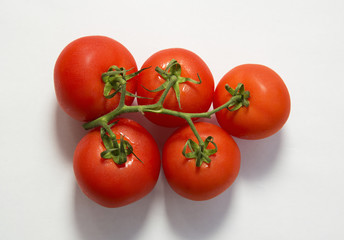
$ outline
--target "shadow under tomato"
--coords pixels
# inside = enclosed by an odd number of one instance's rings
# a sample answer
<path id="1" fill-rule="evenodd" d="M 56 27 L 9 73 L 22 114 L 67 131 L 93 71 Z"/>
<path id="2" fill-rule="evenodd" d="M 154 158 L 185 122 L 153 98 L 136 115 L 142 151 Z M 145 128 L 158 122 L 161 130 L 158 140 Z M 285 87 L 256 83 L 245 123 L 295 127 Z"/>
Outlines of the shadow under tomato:
<path id="1" fill-rule="evenodd" d="M 64 156 L 64 158 L 71 162 L 73 161 L 74 151 L 78 143 L 84 135 L 88 132 L 82 128 L 83 122 L 80 122 L 73 119 L 63 111 L 56 102 L 55 121 L 55 127 L 57 142 Z"/>
<path id="2" fill-rule="evenodd" d="M 136 239 L 145 223 L 145 219 L 149 210 L 152 200 L 154 197 L 154 191 L 140 200 L 129 205 L 118 208 L 105 208 L 92 201 L 85 196 L 76 183 L 75 186 L 75 196 L 74 209 L 75 223 L 80 233 L 82 239 L 88 240 L 101 239 Z"/>
<path id="3" fill-rule="evenodd" d="M 259 140 L 244 140 L 235 138 L 241 152 L 241 167 L 239 175 L 244 178 L 254 180 L 266 176 L 273 169 L 277 162 L 280 150 L 283 140 L 283 129 L 272 136 L 267 138 Z"/>
<path id="4" fill-rule="evenodd" d="M 218 230 L 230 215 L 230 207 L 232 196 L 235 190 L 235 184 L 221 194 L 214 198 L 206 201 L 194 201 L 183 198 L 173 191 L 172 189 L 168 184 L 166 180 L 164 180 L 164 188 L 165 206 L 169 223 L 176 234 L 180 236 L 180 239 L 212 239 L 212 235 L 218 231 Z"/>

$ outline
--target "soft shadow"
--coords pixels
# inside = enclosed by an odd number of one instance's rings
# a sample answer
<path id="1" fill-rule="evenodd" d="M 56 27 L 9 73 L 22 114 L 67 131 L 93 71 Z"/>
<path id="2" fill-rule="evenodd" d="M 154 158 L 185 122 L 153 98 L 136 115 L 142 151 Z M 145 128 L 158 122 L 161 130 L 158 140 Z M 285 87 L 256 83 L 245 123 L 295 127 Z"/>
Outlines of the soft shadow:
<path id="1" fill-rule="evenodd" d="M 74 151 L 78 143 L 84 135 L 88 132 L 82 128 L 83 122 L 80 122 L 73 119 L 63 111 L 56 102 L 55 121 L 55 127 L 57 142 L 63 154 L 65 159 L 72 162 L 73 160 Z"/>
<path id="2" fill-rule="evenodd" d="M 144 225 L 146 216 L 154 196 L 154 191 L 142 199 L 129 205 L 118 208 L 105 208 L 93 202 L 85 196 L 75 183 L 75 199 L 74 208 L 75 222 L 82 238 L 86 240 L 103 239 L 136 239 Z"/>
<path id="3" fill-rule="evenodd" d="M 233 194 L 235 190 L 235 184 L 218 196 L 212 199 L 205 201 L 194 201 L 186 199 L 180 196 L 172 190 L 164 178 L 164 189 L 165 205 L 168 219 L 172 228 L 179 237 L 178 239 L 213 239 L 210 237 L 220 229 L 225 221 L 227 223 L 226 217 L 230 216 L 230 205 Z"/>
<path id="4" fill-rule="evenodd" d="M 283 129 L 274 135 L 264 139 L 258 140 L 244 140 L 235 138 L 241 152 L 241 165 L 240 176 L 245 178 L 254 180 L 266 176 L 273 169 L 276 164 L 278 158 L 278 154 L 283 140 Z"/>

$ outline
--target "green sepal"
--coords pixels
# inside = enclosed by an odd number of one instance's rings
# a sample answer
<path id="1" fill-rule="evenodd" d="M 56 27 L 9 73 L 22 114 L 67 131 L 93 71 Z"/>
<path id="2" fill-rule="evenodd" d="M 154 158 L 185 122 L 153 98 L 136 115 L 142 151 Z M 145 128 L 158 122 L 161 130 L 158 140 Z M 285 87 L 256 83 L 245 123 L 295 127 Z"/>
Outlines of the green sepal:
<path id="1" fill-rule="evenodd" d="M 120 138 L 119 151 L 119 164 L 122 164 L 126 162 L 127 160 L 127 154 L 124 142 L 122 135 Z"/>
<path id="2" fill-rule="evenodd" d="M 100 129 L 101 133 L 101 137 L 104 145 L 106 149 L 113 149 L 114 147 L 114 143 L 110 136 L 106 134 L 106 130 L 103 128 Z"/>
<path id="3" fill-rule="evenodd" d="M 105 159 L 110 159 L 114 157 L 116 155 L 111 152 L 115 151 L 115 149 L 108 149 L 110 150 L 106 150 L 101 153 L 101 157 Z"/>
<path id="4" fill-rule="evenodd" d="M 181 109 L 180 96 L 180 91 L 179 84 L 175 84 L 174 86 L 173 84 L 173 88 L 175 92 L 176 97 L 179 107 L 179 109 Z"/>
<path id="5" fill-rule="evenodd" d="M 207 156 L 209 156 L 215 154 L 217 151 L 217 146 L 215 142 L 214 143 L 214 138 L 212 136 L 208 136 L 204 143 L 205 145 L 205 150 L 204 150 Z M 216 148 L 212 149 L 207 149 L 207 148 L 209 144 L 210 143 Z"/>
<path id="6" fill-rule="evenodd" d="M 111 91 L 113 88 L 112 84 L 109 82 L 105 82 L 103 94 L 107 99 L 108 97 L 109 96 Z"/>
<path id="7" fill-rule="evenodd" d="M 172 61 L 170 63 L 169 69 L 168 67 L 165 71 L 170 71 L 170 73 L 176 76 L 180 76 L 181 74 L 181 65 L 174 59 L 172 59 Z"/>
<path id="8" fill-rule="evenodd" d="M 196 151 L 199 147 L 197 143 L 190 139 L 189 138 L 184 146 L 183 151 L 182 150 L 183 155 L 187 158 L 195 158 L 197 157 L 197 153 Z M 188 146 L 191 151 L 187 153 L 186 152 L 187 148 Z"/>
<path id="9" fill-rule="evenodd" d="M 111 133 L 112 137 L 108 135 L 107 131 L 104 127 L 100 129 L 101 138 L 106 149 L 106 150 L 100 153 L 101 157 L 105 159 L 111 159 L 117 164 L 124 164 L 127 160 L 127 155 L 128 157 L 131 153 L 132 154 L 142 163 L 144 163 L 137 157 L 138 156 L 134 153 L 133 148 L 129 142 L 125 140 L 124 139 L 122 135 L 121 135 L 120 139 L 117 139 L 115 135 Z M 111 128 L 117 121 L 111 124 L 110 124 L 108 130 L 109 128 L 111 132 Z"/>
<path id="10" fill-rule="evenodd" d="M 230 111 L 236 111 L 240 109 L 242 107 L 248 107 L 249 105 L 250 92 L 246 90 L 245 89 L 243 84 L 242 83 L 238 83 L 237 87 L 234 89 L 232 88 L 227 84 L 226 83 L 225 88 L 232 96 L 230 100 L 231 103 L 227 106 L 227 109 Z"/>
<path id="11" fill-rule="evenodd" d="M 114 90 L 114 88 L 111 84 L 106 83 L 105 86 L 104 90 L 104 94 L 103 94 L 105 98 L 109 99 L 113 97 L 119 92 L 123 89 L 121 88 L 125 85 L 119 85 L 117 88 L 117 90 L 111 94 L 110 93 L 113 88 Z M 110 85 L 110 88 L 109 86 Z"/>
<path id="12" fill-rule="evenodd" d="M 133 73 L 127 75 L 127 72 L 131 71 L 133 68 L 126 70 L 126 69 L 122 67 L 120 68 L 114 65 L 109 68 L 108 71 L 103 73 L 102 76 L 102 81 L 103 81 L 105 85 L 104 86 L 103 94 L 105 98 L 109 99 L 113 97 L 125 87 L 128 80 L 136 76 L 143 71 L 149 68 L 144 68 L 140 70 Z M 126 91 L 126 95 L 132 97 L 140 97 L 132 93 Z M 111 91 L 114 90 L 113 94 Z"/>
<path id="13" fill-rule="evenodd" d="M 168 87 L 169 83 L 169 82 L 176 78 L 177 79 L 173 86 L 173 90 L 174 90 L 179 107 L 181 110 L 180 95 L 180 88 L 179 84 L 183 83 L 188 81 L 189 82 L 196 84 L 201 84 L 202 82 L 200 77 L 198 73 L 197 76 L 199 81 L 194 80 L 190 78 L 187 78 L 181 77 L 181 65 L 174 59 L 172 59 L 168 64 L 164 70 L 159 67 L 156 67 L 155 70 L 165 81 L 164 83 L 157 88 L 152 90 L 148 89 L 143 86 L 142 87 L 148 91 L 151 92 L 157 92 L 162 91 Z"/>
<path id="14" fill-rule="evenodd" d="M 212 136 L 208 136 L 204 142 L 203 148 L 197 143 L 191 139 L 188 139 L 183 148 L 182 153 L 184 157 L 191 159 L 195 159 L 196 161 L 196 166 L 199 167 L 201 166 L 203 162 L 207 163 L 208 165 L 211 161 L 210 156 L 216 153 L 217 151 L 217 145 L 216 145 Z M 207 148 L 210 142 L 215 148 L 211 149 L 207 149 Z M 188 147 L 191 150 L 188 152 L 186 152 Z"/>
<path id="15" fill-rule="evenodd" d="M 150 92 L 158 92 L 163 90 L 166 89 L 167 85 L 168 87 L 168 82 L 165 82 L 157 88 L 153 90 L 150 90 L 145 87 L 142 85 L 141 86 L 146 90 Z"/>

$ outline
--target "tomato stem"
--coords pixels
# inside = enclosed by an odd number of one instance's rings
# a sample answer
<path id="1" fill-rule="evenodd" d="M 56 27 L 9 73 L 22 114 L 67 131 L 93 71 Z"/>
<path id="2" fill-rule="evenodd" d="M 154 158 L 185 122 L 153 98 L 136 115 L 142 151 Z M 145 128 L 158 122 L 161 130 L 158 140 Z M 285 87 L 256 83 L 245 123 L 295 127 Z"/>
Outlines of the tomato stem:
<path id="1" fill-rule="evenodd" d="M 146 112 L 150 112 L 170 115 L 182 118 L 188 121 L 187 119 L 198 118 L 211 118 L 212 115 L 219 111 L 232 106 L 236 103 L 243 97 L 239 96 L 234 96 L 230 99 L 224 104 L 208 112 L 196 113 L 186 113 L 164 108 L 162 104 L 167 95 L 168 92 L 173 85 L 172 81 L 164 91 L 161 97 L 157 103 L 148 105 L 144 105 L 128 106 L 123 103 L 119 105 L 116 109 L 98 118 L 83 125 L 84 129 L 88 130 L 100 126 L 104 126 L 104 122 L 107 123 L 116 117 L 124 113 L 139 112 L 143 113 Z M 121 97 L 124 95 L 123 100 L 125 96 L 125 87 L 121 91 Z"/>
<path id="2" fill-rule="evenodd" d="M 200 147 L 203 148 L 204 146 L 204 142 L 200 136 L 192 120 L 190 120 L 192 119 L 188 117 L 186 118 L 185 119 L 189 125 L 190 127 L 197 139 Z"/>
<path id="3" fill-rule="evenodd" d="M 126 88 L 126 83 L 122 85 L 121 88 L 120 94 L 121 94 L 120 98 L 120 102 L 119 103 L 118 108 L 123 108 L 125 106 L 125 102 Z"/>
<path id="4" fill-rule="evenodd" d="M 175 92 L 180 107 L 179 94 L 179 83 L 189 81 L 197 84 L 201 84 L 201 78 L 197 81 L 190 79 L 180 77 L 180 66 L 175 59 L 171 61 L 164 71 L 157 67 L 155 70 L 167 81 L 155 90 L 147 90 L 152 92 L 163 91 L 163 92 L 159 99 L 155 104 L 145 105 L 127 106 L 125 103 L 125 95 L 136 96 L 133 94 L 126 91 L 126 81 L 145 69 L 129 75 L 125 75 L 127 71 L 123 68 L 111 67 L 109 71 L 114 69 L 120 73 L 116 77 L 121 76 L 123 79 L 115 79 L 122 84 L 115 90 L 121 94 L 119 104 L 116 109 L 94 120 L 84 124 L 83 126 L 86 130 L 98 127 L 103 127 L 112 139 L 116 138 L 108 123 L 113 119 L 124 113 L 135 112 L 148 112 L 171 115 L 177 117 L 183 118 L 187 122 L 198 141 L 197 148 L 195 143 L 191 143 L 192 139 L 189 139 L 184 148 L 183 152 L 184 156 L 196 159 L 196 165 L 199 166 L 204 162 L 210 163 L 209 155 L 216 153 L 217 149 L 212 137 L 210 135 L 204 142 L 201 138 L 192 120 L 194 118 L 210 118 L 213 114 L 226 108 L 231 111 L 235 111 L 242 107 L 247 107 L 249 104 L 248 98 L 250 97 L 250 93 L 244 89 L 244 84 L 239 83 L 234 90 L 226 84 L 225 88 L 232 96 L 226 103 L 208 112 L 196 113 L 187 113 L 164 108 L 163 105 L 165 98 L 172 87 Z M 185 153 L 187 145 L 194 154 L 189 154 Z M 215 147 L 215 149 L 206 149 L 209 143 L 212 143 Z M 107 77 L 115 74 L 112 72 L 102 75 Z"/>

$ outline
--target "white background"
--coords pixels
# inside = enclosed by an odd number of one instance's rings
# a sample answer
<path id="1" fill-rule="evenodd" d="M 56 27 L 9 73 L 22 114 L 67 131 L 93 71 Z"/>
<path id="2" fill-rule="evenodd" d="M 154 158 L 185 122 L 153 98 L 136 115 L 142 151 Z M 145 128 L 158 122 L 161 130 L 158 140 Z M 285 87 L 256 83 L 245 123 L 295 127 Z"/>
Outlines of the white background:
<path id="1" fill-rule="evenodd" d="M 0 5 L 0 155 L 0 239 L 72 239 L 236 239 L 313 239 L 344 239 L 344 160 L 343 155 L 344 111 L 343 91 L 344 83 L 344 0 L 238 1 L 127 1 L 11 1 L 1 0 Z M 289 89 L 292 101 L 291 116 L 282 131 L 267 139 L 255 141 L 237 140 L 242 153 L 241 171 L 235 184 L 223 194 L 212 200 L 204 202 L 195 202 L 184 199 L 170 189 L 162 174 L 155 189 L 145 198 L 131 205 L 117 209 L 107 209 L 95 204 L 83 195 L 76 184 L 72 168 L 73 151 L 77 143 L 85 133 L 80 124 L 69 117 L 60 109 L 56 102 L 53 83 L 53 68 L 58 54 L 72 40 L 87 35 L 104 35 L 114 38 L 126 46 L 134 56 L 139 67 L 152 54 L 159 50 L 172 47 L 183 47 L 197 53 L 209 66 L 217 82 L 231 68 L 244 63 L 259 63 L 271 67 L 283 78 Z M 134 118 L 151 131 L 161 147 L 171 131 L 153 125 L 141 117 L 131 113 L 130 118 Z"/>

